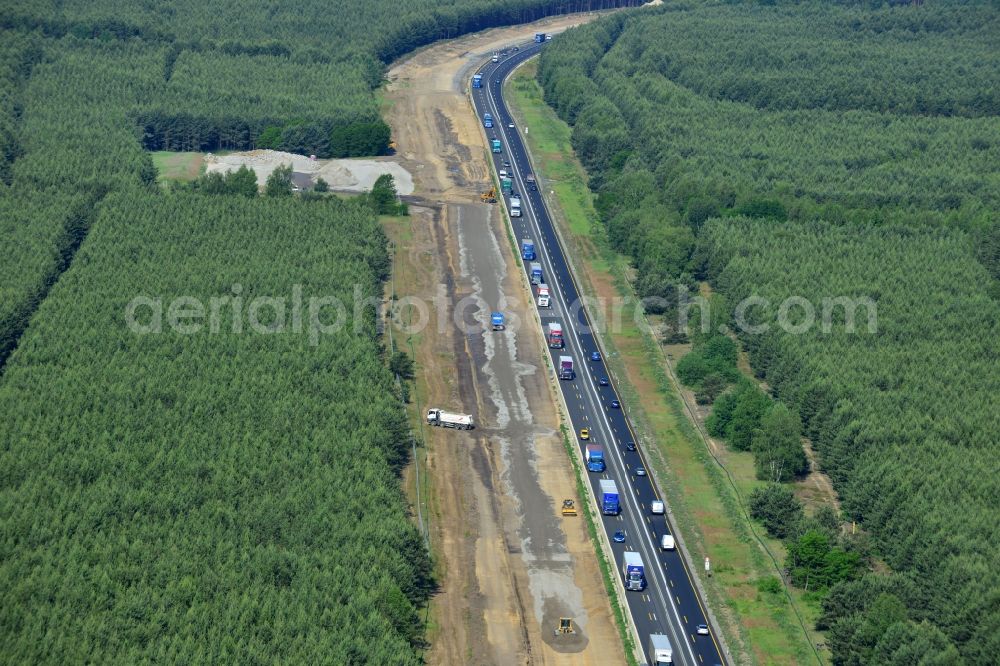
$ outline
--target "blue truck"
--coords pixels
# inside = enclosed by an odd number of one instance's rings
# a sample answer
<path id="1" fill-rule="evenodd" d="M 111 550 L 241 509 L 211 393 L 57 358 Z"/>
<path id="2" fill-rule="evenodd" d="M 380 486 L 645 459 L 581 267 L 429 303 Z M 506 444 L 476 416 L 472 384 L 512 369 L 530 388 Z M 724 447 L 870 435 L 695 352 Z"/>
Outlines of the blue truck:
<path id="1" fill-rule="evenodd" d="M 522 259 L 528 261 L 534 261 L 536 257 L 534 244 L 532 239 L 522 239 L 521 243 Z"/>
<path id="2" fill-rule="evenodd" d="M 499 312 L 493 312 L 491 315 L 491 322 L 492 330 L 497 331 L 505 329 L 505 317 L 503 313 Z"/>
<path id="3" fill-rule="evenodd" d="M 620 512 L 620 505 L 618 489 L 614 481 L 609 479 L 601 479 L 599 483 L 602 511 L 606 515 L 618 515 Z"/>
<path id="4" fill-rule="evenodd" d="M 482 88 L 482 74 L 475 74 L 472 78 L 472 88 Z"/>
<path id="5" fill-rule="evenodd" d="M 491 113 L 485 113 L 483 117 L 484 128 L 493 128 L 493 119 Z"/>
<path id="6" fill-rule="evenodd" d="M 529 267 L 530 271 L 530 283 L 534 285 L 539 284 L 543 282 L 543 273 L 542 268 L 540 263 L 536 262 L 532 262 Z"/>
<path id="7" fill-rule="evenodd" d="M 606 466 L 604 458 L 603 449 L 599 444 L 590 444 L 585 447 L 585 460 L 588 471 L 600 473 L 605 472 Z"/>
<path id="8" fill-rule="evenodd" d="M 646 580 L 644 574 L 644 565 L 641 556 L 638 552 L 629 551 L 624 553 L 622 571 L 626 590 L 633 591 L 642 591 L 646 586 Z"/>
<path id="9" fill-rule="evenodd" d="M 546 34 L 544 33 L 535 33 L 534 38 L 534 42 L 537 43 L 544 43 L 546 40 Z"/>

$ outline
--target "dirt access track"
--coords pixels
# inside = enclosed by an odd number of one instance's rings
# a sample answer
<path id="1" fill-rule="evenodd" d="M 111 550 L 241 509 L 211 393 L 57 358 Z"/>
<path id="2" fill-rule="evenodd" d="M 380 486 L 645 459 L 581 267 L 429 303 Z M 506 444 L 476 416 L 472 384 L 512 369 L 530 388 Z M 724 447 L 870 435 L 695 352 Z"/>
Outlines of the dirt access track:
<path id="1" fill-rule="evenodd" d="M 500 206 L 479 203 L 479 195 L 491 182 L 483 137 L 465 92 L 470 69 L 499 47 L 530 41 L 535 31 L 553 32 L 593 19 L 596 15 L 574 15 L 511 28 L 499 29 L 435 44 L 392 66 L 384 111 L 398 146 L 397 160 L 415 177 L 408 222 L 387 225 L 396 246 L 395 295 L 447 304 L 443 307 L 410 308 L 416 324 L 396 340 L 412 342 L 417 358 L 417 408 L 435 406 L 474 414 L 478 428 L 470 433 L 425 427 L 427 450 L 424 478 L 429 482 L 428 519 L 441 588 L 432 605 L 427 660 L 433 664 L 613 664 L 626 662 L 598 565 L 583 517 L 561 518 L 558 509 L 563 498 L 577 498 L 574 470 L 561 440 L 555 397 L 526 285 L 510 245 Z M 494 308 L 507 313 L 509 326 L 502 332 L 485 331 L 484 323 Z M 572 617 L 578 632 L 571 636 L 554 636 L 559 617 Z"/>

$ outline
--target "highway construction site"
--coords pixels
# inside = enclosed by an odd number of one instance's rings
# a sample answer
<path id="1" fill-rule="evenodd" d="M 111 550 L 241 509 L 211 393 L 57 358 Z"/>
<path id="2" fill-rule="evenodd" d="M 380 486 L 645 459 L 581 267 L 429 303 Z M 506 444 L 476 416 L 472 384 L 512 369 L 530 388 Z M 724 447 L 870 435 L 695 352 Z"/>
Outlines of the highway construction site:
<path id="1" fill-rule="evenodd" d="M 409 221 L 388 226 L 396 248 L 395 295 L 433 298 L 442 287 L 450 304 L 469 298 L 475 307 L 465 308 L 466 331 L 449 321 L 439 328 L 433 312 L 424 333 L 412 337 L 418 367 L 416 407 L 425 411 L 430 406 L 477 415 L 475 431 L 425 427 L 426 459 L 419 472 L 430 487 L 426 516 L 442 588 L 432 605 L 429 662 L 443 664 L 466 663 L 524 664 L 623 664 L 624 656 L 597 560 L 582 516 L 562 515 L 563 499 L 577 498 L 574 470 L 563 443 L 555 397 L 545 362 L 544 342 L 535 327 L 529 294 L 509 243 L 500 210 L 483 196 L 492 183 L 483 139 L 465 93 L 469 70 L 495 49 L 530 40 L 534 29 L 558 30 L 588 19 L 574 16 L 533 26 L 496 30 L 434 45 L 392 66 L 385 112 L 399 150 L 395 159 L 414 178 Z M 489 331 L 482 321 L 496 308 L 528 324 Z"/>

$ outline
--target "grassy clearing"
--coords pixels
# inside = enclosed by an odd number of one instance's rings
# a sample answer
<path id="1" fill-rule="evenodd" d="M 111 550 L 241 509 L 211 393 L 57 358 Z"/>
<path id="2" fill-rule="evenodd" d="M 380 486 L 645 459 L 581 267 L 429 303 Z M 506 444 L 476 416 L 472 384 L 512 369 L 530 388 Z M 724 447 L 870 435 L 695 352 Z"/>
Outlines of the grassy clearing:
<path id="1" fill-rule="evenodd" d="M 150 153 L 158 174 L 157 180 L 161 185 L 169 181 L 188 181 L 196 179 L 201 173 L 203 169 L 203 153 L 195 152 L 154 151 Z"/>
<path id="2" fill-rule="evenodd" d="M 634 305 L 628 303 L 621 308 L 620 325 L 603 337 L 609 355 L 608 364 L 616 377 L 641 439 L 655 454 L 651 458 L 688 549 L 696 562 L 711 556 L 713 576 L 703 580 L 710 602 L 735 659 L 754 663 L 789 664 L 816 662 L 810 643 L 818 636 L 806 636 L 785 593 L 763 592 L 758 587 L 759 581 L 778 575 L 773 563 L 754 539 L 740 500 L 684 412 L 684 407 L 666 370 L 662 349 L 649 332 L 636 324 Z M 599 229 L 584 171 L 575 158 L 569 141 L 570 129 L 545 105 L 535 79 L 535 64 L 523 66 L 507 88 L 519 126 L 528 126 L 527 140 L 552 213 L 572 254 L 583 293 L 598 296 L 632 296 L 626 259 L 609 249 Z M 727 454 L 727 465 L 743 498 L 755 484 L 751 456 Z M 807 626 L 812 626 L 815 608 L 798 603 Z M 768 540 L 768 547 L 780 558 L 780 544 Z"/>

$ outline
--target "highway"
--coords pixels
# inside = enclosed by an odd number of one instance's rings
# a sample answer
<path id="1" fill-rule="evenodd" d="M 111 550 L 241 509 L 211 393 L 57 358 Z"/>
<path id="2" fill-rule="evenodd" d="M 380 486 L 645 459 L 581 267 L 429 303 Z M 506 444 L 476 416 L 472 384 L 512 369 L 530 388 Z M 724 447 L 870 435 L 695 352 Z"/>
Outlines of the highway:
<path id="1" fill-rule="evenodd" d="M 726 663 L 711 627 L 708 635 L 697 635 L 696 626 L 707 623 L 703 602 L 696 593 L 687 567 L 679 552 L 660 550 L 660 536 L 670 531 L 664 515 L 652 515 L 649 508 L 658 495 L 648 476 L 635 476 L 636 468 L 649 469 L 624 410 L 610 407 L 612 399 L 621 401 L 610 373 L 604 368 L 605 353 L 592 333 L 587 309 L 581 305 L 578 291 L 540 192 L 529 188 L 524 176 L 536 172 L 529 163 L 521 137 L 524 127 L 510 128 L 513 121 L 502 98 L 502 83 L 518 64 L 537 54 L 544 44 L 524 45 L 497 63 L 488 62 L 475 72 L 483 75 L 482 88 L 471 88 L 472 98 L 481 123 L 485 112 L 493 114 L 494 128 L 485 130 L 488 137 L 501 139 L 503 153 L 492 155 L 495 168 L 512 172 L 513 190 L 521 195 L 522 217 L 512 219 L 516 242 L 528 237 L 534 241 L 538 260 L 552 295 L 552 307 L 538 309 L 544 327 L 550 322 L 562 323 L 566 349 L 550 349 L 552 363 L 557 369 L 559 355 L 572 355 L 577 378 L 559 382 L 576 436 L 581 428 L 590 428 L 591 442 L 603 445 L 608 466 L 604 474 L 588 473 L 590 487 L 601 507 L 598 481 L 602 478 L 615 479 L 621 498 L 621 514 L 599 516 L 612 547 L 618 577 L 622 579 L 623 552 L 639 551 L 645 566 L 648 585 L 642 592 L 625 592 L 625 600 L 648 664 L 649 634 L 666 633 L 672 645 L 674 663 L 696 666 Z M 614 543 L 610 537 L 620 529 L 627 535 L 624 543 Z M 589 360 L 593 351 L 600 352 L 602 361 Z M 607 377 L 609 386 L 599 386 L 599 377 Z M 637 450 L 629 451 L 626 443 L 635 441 Z M 575 437 L 581 449 L 587 444 Z M 529 262 L 523 260 L 523 268 L 527 271 Z"/>

